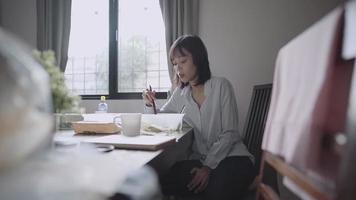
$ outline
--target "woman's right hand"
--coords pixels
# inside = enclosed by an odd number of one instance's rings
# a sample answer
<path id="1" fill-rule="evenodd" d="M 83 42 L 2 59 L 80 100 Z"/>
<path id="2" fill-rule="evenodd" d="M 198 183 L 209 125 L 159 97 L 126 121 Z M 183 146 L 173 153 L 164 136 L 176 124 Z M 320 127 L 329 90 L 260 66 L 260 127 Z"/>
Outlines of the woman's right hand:
<path id="1" fill-rule="evenodd" d="M 155 97 L 155 93 L 154 89 L 153 91 L 151 91 L 148 89 L 147 89 L 143 91 L 142 96 L 144 101 L 147 107 L 148 106 L 152 106 L 155 99 L 156 99 Z"/>

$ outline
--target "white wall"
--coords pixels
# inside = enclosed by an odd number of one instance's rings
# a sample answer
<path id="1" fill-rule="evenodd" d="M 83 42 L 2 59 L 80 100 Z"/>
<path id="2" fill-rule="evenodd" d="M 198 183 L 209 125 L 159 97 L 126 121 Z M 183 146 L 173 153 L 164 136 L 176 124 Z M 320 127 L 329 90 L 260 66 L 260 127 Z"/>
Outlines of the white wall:
<path id="1" fill-rule="evenodd" d="M 233 84 L 237 98 L 240 118 L 240 129 L 242 130 L 244 123 L 250 100 L 253 86 L 257 84 L 271 83 L 273 78 L 274 64 L 278 50 L 291 39 L 305 29 L 330 10 L 340 4 L 341 0 L 236 0 L 201 0 L 199 27 L 200 35 L 207 46 L 213 75 L 223 76 L 229 79 Z"/>
<path id="2" fill-rule="evenodd" d="M 25 41 L 30 47 L 35 48 L 37 39 L 36 38 L 36 28 L 37 24 L 36 19 L 36 0 L 1 0 L 0 13 L 1 27 L 13 33 L 18 37 Z"/>

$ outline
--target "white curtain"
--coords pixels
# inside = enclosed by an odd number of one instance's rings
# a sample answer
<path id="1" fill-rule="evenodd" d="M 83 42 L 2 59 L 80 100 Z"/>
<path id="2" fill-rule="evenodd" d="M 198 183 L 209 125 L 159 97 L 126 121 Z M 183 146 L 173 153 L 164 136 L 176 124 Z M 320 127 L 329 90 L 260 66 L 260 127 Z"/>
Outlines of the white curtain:
<path id="1" fill-rule="evenodd" d="M 68 54 L 69 36 L 70 32 L 71 18 L 71 0 L 37 0 L 37 48 L 41 51 L 48 50 L 52 50 L 55 52 L 57 63 L 63 73 L 67 64 Z"/>

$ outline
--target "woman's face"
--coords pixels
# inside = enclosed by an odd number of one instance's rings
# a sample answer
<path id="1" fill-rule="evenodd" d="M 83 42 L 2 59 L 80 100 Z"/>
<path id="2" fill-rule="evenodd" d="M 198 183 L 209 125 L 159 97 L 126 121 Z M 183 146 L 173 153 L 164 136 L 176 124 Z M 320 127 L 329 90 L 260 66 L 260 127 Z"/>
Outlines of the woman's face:
<path id="1" fill-rule="evenodd" d="M 173 56 L 172 63 L 181 82 L 186 83 L 190 82 L 193 83 L 198 80 L 197 70 L 197 66 L 194 65 L 192 56 L 187 50 L 183 49 L 182 50 L 185 55 L 182 55 L 177 49 L 173 52 Z"/>

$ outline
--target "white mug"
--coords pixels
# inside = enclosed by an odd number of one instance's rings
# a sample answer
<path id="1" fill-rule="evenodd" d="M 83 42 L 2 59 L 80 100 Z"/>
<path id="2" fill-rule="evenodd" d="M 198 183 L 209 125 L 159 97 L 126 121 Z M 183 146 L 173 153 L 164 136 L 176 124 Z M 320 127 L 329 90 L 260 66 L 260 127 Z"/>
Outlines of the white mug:
<path id="1" fill-rule="evenodd" d="M 141 123 L 141 113 L 123 113 L 119 116 L 121 116 L 121 121 L 122 133 L 123 135 L 133 137 L 131 136 L 136 136 L 140 135 Z"/>

